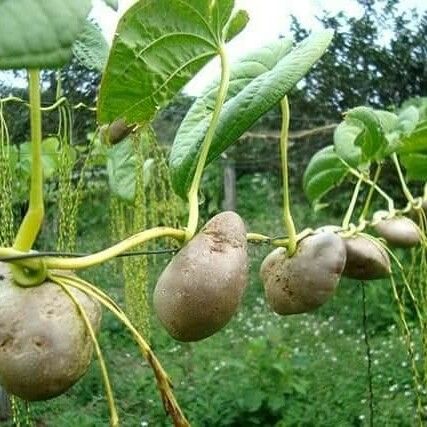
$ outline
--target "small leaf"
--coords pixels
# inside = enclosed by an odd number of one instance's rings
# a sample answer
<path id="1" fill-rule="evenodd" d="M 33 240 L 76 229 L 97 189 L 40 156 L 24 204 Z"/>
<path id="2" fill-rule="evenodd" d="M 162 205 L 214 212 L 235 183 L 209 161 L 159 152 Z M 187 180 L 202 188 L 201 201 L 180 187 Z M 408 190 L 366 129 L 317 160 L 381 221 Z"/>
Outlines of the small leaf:
<path id="1" fill-rule="evenodd" d="M 249 21 L 249 17 L 248 13 L 244 10 L 239 10 L 230 20 L 227 26 L 226 31 L 226 35 L 225 39 L 227 43 L 243 31 Z"/>
<path id="2" fill-rule="evenodd" d="M 126 12 L 119 22 L 105 73 L 102 80 L 98 105 L 98 119 L 101 124 L 110 123 L 119 118 L 124 119 L 126 123 L 143 124 L 152 120 L 159 109 L 168 104 L 173 98 L 205 64 L 217 54 L 223 37 L 222 33 L 230 17 L 234 4 L 234 0 L 220 0 L 213 2 L 209 0 L 140 0 Z"/>
<path id="3" fill-rule="evenodd" d="M 41 68 L 57 68 L 65 64 L 71 57 L 73 43 L 82 32 L 86 22 L 86 18 L 91 8 L 91 0 L 1 0 L 0 5 L 0 69 Z"/>
<path id="4" fill-rule="evenodd" d="M 315 154 L 311 159 L 305 171 L 303 179 L 303 186 L 304 192 L 311 203 L 314 205 L 327 193 L 343 181 L 348 172 L 347 168 L 341 161 L 335 152 L 333 146 L 327 146 Z"/>
<path id="5" fill-rule="evenodd" d="M 400 156 L 400 159 L 405 169 L 406 169 L 407 177 L 410 180 L 417 180 L 425 182 L 427 181 L 427 153 L 411 153 Z"/>
<path id="6" fill-rule="evenodd" d="M 55 136 L 42 141 L 42 161 L 44 178 L 48 179 L 53 177 L 58 170 L 59 162 L 59 148 L 60 144 L 58 139 Z M 17 151 L 17 166 L 21 172 L 25 174 L 29 178 L 31 174 L 32 159 L 31 152 L 31 142 L 26 142 L 19 145 L 19 149 Z"/>
<path id="7" fill-rule="evenodd" d="M 82 33 L 73 45 L 73 53 L 79 62 L 87 68 L 92 70 L 103 71 L 107 63 L 109 51 L 109 46 L 103 35 L 101 30 L 98 25 L 88 20 Z"/>
<path id="8" fill-rule="evenodd" d="M 372 108 L 364 107 L 357 107 L 347 112 L 345 119 L 348 124 L 359 127 L 360 131 L 354 143 L 361 148 L 362 154 L 362 161 L 367 162 L 375 159 L 380 161 L 388 144 L 380 121 Z"/>
<path id="9" fill-rule="evenodd" d="M 355 141 L 360 133 L 360 128 L 356 126 L 350 124 L 346 122 L 342 122 L 336 129 L 334 133 L 334 145 L 336 154 L 344 160 L 353 167 L 357 167 L 362 161 L 362 152 L 361 148 L 355 145 Z"/>
<path id="10" fill-rule="evenodd" d="M 131 138 L 127 138 L 119 144 L 112 147 L 108 150 L 107 170 L 110 190 L 114 196 L 126 201 L 133 201 L 135 197 L 136 169 L 136 162 L 134 153 L 133 142 Z"/>
<path id="11" fill-rule="evenodd" d="M 229 90 L 228 99 L 221 112 L 218 125 L 211 145 L 206 164 L 208 164 L 216 158 L 229 146 L 233 143 L 263 115 L 279 102 L 309 70 L 325 51 L 331 41 L 333 33 L 330 29 L 310 36 L 288 53 L 284 46 L 274 43 L 273 48 L 267 47 L 262 51 L 257 51 L 258 57 L 253 54 L 250 60 L 245 59 L 233 69 L 233 87 Z M 173 187 L 177 194 L 185 198 L 191 183 L 196 168 L 199 152 L 209 126 L 213 110 L 214 101 L 218 88 L 211 93 L 207 92 L 191 108 L 181 125 L 174 142 L 170 157 L 170 163 Z M 236 81 L 240 75 L 241 82 Z M 274 51 L 277 56 L 273 57 Z"/>
<path id="12" fill-rule="evenodd" d="M 399 113 L 398 117 L 399 121 L 399 130 L 405 133 L 409 133 L 413 131 L 417 125 L 420 118 L 419 110 L 414 106 L 409 106 Z"/>

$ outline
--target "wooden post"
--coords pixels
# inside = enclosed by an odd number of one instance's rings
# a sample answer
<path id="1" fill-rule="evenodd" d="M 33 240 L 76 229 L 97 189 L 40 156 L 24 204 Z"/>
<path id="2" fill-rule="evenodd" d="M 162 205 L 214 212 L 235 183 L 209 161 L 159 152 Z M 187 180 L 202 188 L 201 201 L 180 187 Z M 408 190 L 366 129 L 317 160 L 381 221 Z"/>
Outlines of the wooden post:
<path id="1" fill-rule="evenodd" d="M 11 406 L 9 397 L 6 391 L 1 387 L 0 388 L 0 422 L 9 420 L 11 416 Z"/>
<path id="2" fill-rule="evenodd" d="M 230 160 L 224 160 L 223 189 L 224 198 L 222 204 L 222 209 L 226 211 L 236 211 L 236 172 L 235 165 L 234 161 Z"/>

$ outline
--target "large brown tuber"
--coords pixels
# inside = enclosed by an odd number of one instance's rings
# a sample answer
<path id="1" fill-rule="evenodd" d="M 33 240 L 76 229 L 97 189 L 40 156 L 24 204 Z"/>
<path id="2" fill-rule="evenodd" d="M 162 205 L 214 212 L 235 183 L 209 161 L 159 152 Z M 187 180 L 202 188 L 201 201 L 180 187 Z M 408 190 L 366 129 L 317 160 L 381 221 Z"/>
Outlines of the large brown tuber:
<path id="1" fill-rule="evenodd" d="M 93 347 L 91 339 L 81 315 L 70 297 L 57 285 L 48 281 L 37 287 L 23 288 L 14 283 L 9 265 L 0 262 L 0 382 L 9 393 L 30 401 L 50 399 L 63 393 L 79 380 L 86 372 L 91 360 Z M 76 289 L 72 289 L 72 293 L 84 308 L 94 329 L 98 330 L 101 318 L 101 309 L 98 303 Z"/>
<path id="2" fill-rule="evenodd" d="M 154 307 L 158 317 L 171 336 L 180 341 L 196 341 L 210 336 L 225 326 L 236 312 L 246 286 L 248 265 L 247 253 L 246 232 L 242 219 L 235 212 L 223 212 L 212 218 L 204 227 L 171 261 L 161 275 L 157 283 L 154 293 Z"/>
<path id="3" fill-rule="evenodd" d="M 303 239 L 299 244 L 296 253 L 291 257 L 287 256 L 286 249 L 282 248 L 277 248 L 266 257 L 262 264 L 260 272 L 265 290 L 266 298 L 273 311 L 282 315 L 297 314 L 311 311 L 321 306 L 334 294 L 346 261 L 346 253 L 344 243 L 339 236 L 330 231 L 323 231 Z"/>

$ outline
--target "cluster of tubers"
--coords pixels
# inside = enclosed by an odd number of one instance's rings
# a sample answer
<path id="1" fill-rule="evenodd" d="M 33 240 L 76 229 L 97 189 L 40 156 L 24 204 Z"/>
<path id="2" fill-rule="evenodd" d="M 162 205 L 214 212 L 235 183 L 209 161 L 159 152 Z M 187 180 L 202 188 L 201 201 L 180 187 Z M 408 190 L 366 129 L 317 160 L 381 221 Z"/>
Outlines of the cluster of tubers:
<path id="1" fill-rule="evenodd" d="M 84 375 L 90 363 L 93 350 L 92 341 L 78 308 L 60 286 L 48 280 L 38 287 L 23 288 L 14 284 L 10 265 L 0 262 L 0 382 L 9 392 L 26 400 L 45 400 L 62 394 Z M 235 212 L 223 212 L 212 218 L 193 239 L 189 241 L 171 261 L 160 276 L 154 291 L 154 308 L 161 322 L 172 337 L 180 341 L 196 341 L 209 337 L 224 327 L 237 311 L 248 281 L 247 235 L 243 220 Z M 285 248 L 277 248 L 264 259 L 260 273 L 264 285 L 266 299 L 272 310 L 282 316 L 312 311 L 324 304 L 335 292 L 341 276 L 363 280 L 374 280 L 387 277 L 391 274 L 390 259 L 386 249 L 370 236 L 362 234 L 344 238 L 339 227 L 328 226 L 319 229 L 299 242 L 295 253 L 290 256 Z M 376 212 L 373 223 L 375 232 L 391 246 L 407 248 L 420 244 L 422 233 L 413 221 L 404 217 L 389 218 L 386 212 Z M 72 294 L 85 311 L 94 331 L 99 329 L 101 318 L 100 304 L 74 288 Z"/>
<path id="2" fill-rule="evenodd" d="M 247 283 L 247 273 L 248 265 L 245 227 L 241 218 L 234 212 L 223 212 L 210 220 L 205 226 L 170 262 L 158 280 L 154 293 L 154 308 L 160 321 L 172 337 L 180 341 L 197 341 L 210 336 L 226 325 L 237 310 Z M 328 226 L 319 229 L 299 242 L 295 253 L 289 256 L 286 249 L 281 247 L 274 250 L 264 259 L 260 271 L 267 301 L 273 311 L 281 315 L 297 314 L 312 311 L 324 304 L 334 293 L 342 276 L 362 280 L 375 280 L 388 277 L 391 273 L 391 263 L 386 249 L 375 239 L 363 233 L 348 237 L 341 237 L 339 227 Z M 422 234 L 417 225 L 410 219 L 403 217 L 388 218 L 387 213 L 379 212 L 374 217 L 375 232 L 391 246 L 408 248 L 420 244 Z"/>

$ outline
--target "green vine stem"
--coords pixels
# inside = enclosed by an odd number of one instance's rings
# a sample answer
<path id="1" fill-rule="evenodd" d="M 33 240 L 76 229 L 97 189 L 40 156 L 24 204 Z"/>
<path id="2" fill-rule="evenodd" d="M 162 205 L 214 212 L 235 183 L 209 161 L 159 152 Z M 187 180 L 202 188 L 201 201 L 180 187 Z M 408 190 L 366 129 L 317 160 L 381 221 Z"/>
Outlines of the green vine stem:
<path id="1" fill-rule="evenodd" d="M 30 106 L 31 128 L 31 144 L 32 160 L 31 183 L 29 201 L 29 207 L 25 217 L 20 226 L 14 244 L 14 248 L 23 251 L 29 251 L 32 247 L 42 226 L 44 214 L 43 189 L 42 145 L 41 101 L 40 90 L 40 75 L 39 70 L 29 70 L 29 84 Z"/>
<path id="2" fill-rule="evenodd" d="M 288 163 L 288 138 L 289 134 L 290 112 L 288 99 L 286 95 L 281 102 L 282 120 L 282 124 L 280 138 L 281 167 L 282 171 L 283 187 L 283 211 L 285 228 L 288 234 L 288 241 L 287 248 L 290 257 L 295 253 L 297 246 L 297 233 L 292 216 L 290 208 L 289 180 Z"/>
<path id="3" fill-rule="evenodd" d="M 388 205 L 388 209 L 391 214 L 395 213 L 394 203 L 393 199 L 385 193 L 385 191 L 380 188 L 377 183 L 373 182 L 370 178 L 361 173 L 357 170 L 352 167 L 346 162 L 342 159 L 340 157 L 340 161 L 347 167 L 349 173 L 350 173 L 359 179 L 361 179 L 367 184 L 374 188 L 386 201 Z"/>
<path id="4" fill-rule="evenodd" d="M 350 223 L 356 204 L 358 196 L 360 191 L 361 185 L 363 181 L 360 177 L 357 182 L 353 193 L 352 198 L 342 223 L 342 228 L 345 230 L 349 228 Z"/>
<path id="5" fill-rule="evenodd" d="M 375 187 L 374 186 L 370 186 L 369 190 L 359 221 L 364 221 L 367 216 L 368 215 L 372 200 L 375 189 Z M 376 186 L 377 185 L 382 169 L 382 165 L 378 162 L 377 167 L 374 175 L 373 182 Z"/>
<path id="6" fill-rule="evenodd" d="M 45 265 L 48 269 L 65 270 L 79 270 L 98 265 L 115 257 L 126 251 L 156 238 L 169 237 L 179 241 L 185 241 L 186 231 L 167 227 L 156 227 L 151 229 L 140 232 L 124 240 L 109 248 L 94 254 L 83 257 L 71 258 L 66 259 L 55 257 L 47 257 L 44 261 Z"/>
<path id="7" fill-rule="evenodd" d="M 392 159 L 397 171 L 400 183 L 401 183 L 402 190 L 404 194 L 407 199 L 411 204 L 415 204 L 415 201 L 405 181 L 400 165 L 396 152 L 392 154 Z"/>
<path id="8" fill-rule="evenodd" d="M 110 427 L 119 427 L 119 420 L 115 403 L 112 389 L 105 361 L 94 330 L 92 326 L 89 318 L 82 305 L 74 295 L 69 288 L 61 279 L 51 276 L 50 279 L 55 283 L 62 288 L 62 289 L 72 301 L 78 310 L 84 322 L 86 328 L 91 338 L 99 363 L 108 404 L 110 416 Z"/>
<path id="9" fill-rule="evenodd" d="M 190 240 L 194 235 L 197 229 L 199 214 L 199 206 L 198 193 L 203 172 L 209 151 L 219 119 L 220 113 L 227 96 L 230 78 L 230 68 L 224 44 L 219 47 L 219 53 L 221 61 L 221 78 L 220 85 L 211 121 L 202 146 L 195 173 L 188 193 L 189 213 L 187 228 L 186 240 Z"/>

